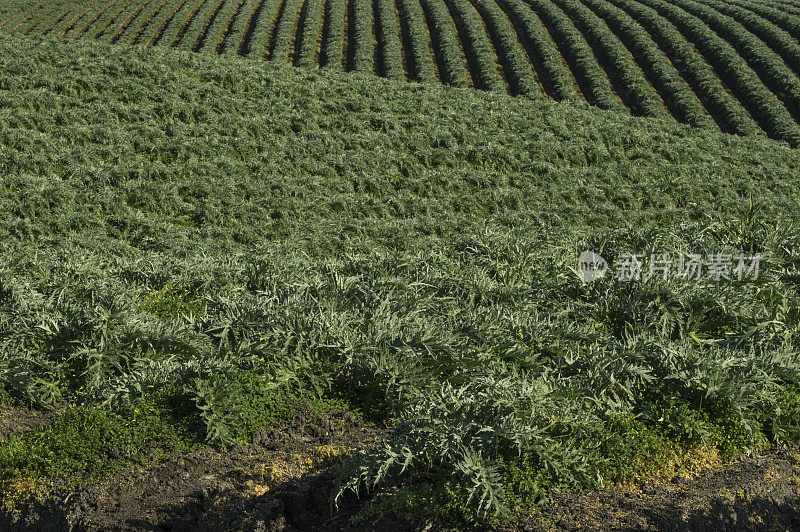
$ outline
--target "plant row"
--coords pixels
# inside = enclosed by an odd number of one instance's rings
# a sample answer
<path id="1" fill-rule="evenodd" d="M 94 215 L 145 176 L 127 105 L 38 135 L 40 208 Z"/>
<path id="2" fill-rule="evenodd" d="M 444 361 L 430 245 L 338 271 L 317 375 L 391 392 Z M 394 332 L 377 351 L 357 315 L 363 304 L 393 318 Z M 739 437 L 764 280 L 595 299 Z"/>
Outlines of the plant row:
<path id="1" fill-rule="evenodd" d="M 675 65 L 720 126 L 727 132 L 743 135 L 761 135 L 763 131 L 738 100 L 730 94 L 712 68 L 675 26 L 663 17 L 655 10 L 634 0 L 607 0 L 623 10 L 647 30 L 659 47 L 666 53 L 673 65 Z"/>
<path id="2" fill-rule="evenodd" d="M 226 36 L 221 44 L 219 52 L 228 55 L 240 53 L 244 39 L 252 21 L 253 21 L 257 10 L 261 4 L 261 0 L 244 0 L 234 18 L 231 22 Z"/>
<path id="3" fill-rule="evenodd" d="M 116 25 L 107 32 L 103 40 L 111 44 L 117 43 L 125 32 L 142 16 L 142 14 L 147 12 L 147 8 L 156 8 L 161 3 L 160 0 L 148 0 L 150 1 L 137 5 L 133 5 L 116 20 L 114 22 Z"/>
<path id="4" fill-rule="evenodd" d="M 327 0 L 325 4 L 325 21 L 324 26 L 325 30 L 323 35 L 322 50 L 320 56 L 320 64 L 329 69 L 338 70 L 343 70 L 343 62 L 345 55 L 345 35 L 347 18 L 346 9 L 347 1 Z"/>
<path id="5" fill-rule="evenodd" d="M 558 100 L 580 100 L 575 85 L 575 81 L 569 69 L 565 66 L 563 56 L 545 29 L 540 19 L 523 0 L 497 0 L 498 4 L 504 11 L 516 28 L 516 32 L 525 47 L 531 62 L 537 65 L 543 84 L 548 85 L 550 89 L 552 97 Z"/>
<path id="6" fill-rule="evenodd" d="M 152 45 L 157 43 L 164 33 L 171 22 L 179 13 L 190 0 L 169 0 L 168 4 L 151 19 L 148 22 L 134 38 L 132 44 Z"/>
<path id="7" fill-rule="evenodd" d="M 138 36 L 162 11 L 166 9 L 171 0 L 159 0 L 149 4 L 147 9 L 144 9 L 139 12 L 135 20 L 131 21 L 122 31 L 117 33 L 114 38 L 114 42 L 122 44 L 132 44 Z"/>
<path id="8" fill-rule="evenodd" d="M 447 8 L 441 0 L 420 0 L 421 6 L 424 11 L 439 66 L 439 73 L 442 83 L 459 87 L 464 87 L 468 85 L 468 73 L 464 51 L 459 44 L 457 31 L 453 25 L 453 20 Z"/>
<path id="9" fill-rule="evenodd" d="M 43 24 L 45 24 L 58 14 L 63 11 L 63 7 L 38 10 L 34 16 L 28 17 L 24 23 L 18 22 L 16 16 L 10 15 L 6 17 L 0 16 L 0 28 L 4 33 L 9 34 L 13 32 L 27 34 Z"/>
<path id="10" fill-rule="evenodd" d="M 772 91 L 786 106 L 796 119 L 800 120 L 800 80 L 795 73 L 791 71 L 781 57 L 734 19 L 719 12 L 712 8 L 691 0 L 674 0 L 675 4 L 704 22 L 710 29 L 733 45 L 737 52 Z M 800 51 L 800 45 L 794 44 L 794 52 Z M 800 62 L 800 55 L 795 59 Z"/>
<path id="11" fill-rule="evenodd" d="M 504 73 L 514 94 L 522 94 L 534 98 L 540 98 L 542 94 L 541 90 L 534 77 L 531 63 L 528 59 L 508 18 L 494 0 L 472 0 L 473 4 L 482 18 L 494 43 L 494 47 L 503 66 Z"/>
<path id="12" fill-rule="evenodd" d="M 597 17 L 593 12 L 577 0 L 553 0 L 571 18 L 595 51 L 595 55 L 607 64 L 608 74 L 616 84 L 621 97 L 635 114 L 663 118 L 669 117 L 663 102 L 644 75 L 641 69 L 636 63 L 628 50 L 602 20 Z"/>
<path id="13" fill-rule="evenodd" d="M 399 19 L 396 5 L 394 0 L 374 0 L 376 24 L 376 35 L 381 55 L 381 74 L 388 79 L 401 80 L 406 79 L 403 57 Z"/>
<path id="14" fill-rule="evenodd" d="M 433 82 L 437 81 L 434 60 L 434 54 L 432 50 L 431 39 L 419 0 L 397 0 L 397 7 L 404 36 L 406 61 L 408 65 L 410 79 L 421 82 Z"/>
<path id="15" fill-rule="evenodd" d="M 79 7 L 76 12 L 70 14 L 70 16 L 64 18 L 60 23 L 56 24 L 53 30 L 54 34 L 60 37 L 64 36 L 90 12 L 93 5 L 88 3 L 88 7 Z"/>
<path id="16" fill-rule="evenodd" d="M 29 23 L 16 30 L 16 33 L 20 33 L 27 34 L 37 29 L 41 32 L 53 25 L 60 16 L 64 16 L 75 7 L 71 5 L 66 7 L 62 5 L 50 7 L 48 11 L 42 12 Z M 8 29 L 25 13 L 17 7 L 8 7 L 4 13 L 0 22 L 0 27 L 5 32 L 9 34 L 12 32 Z"/>
<path id="17" fill-rule="evenodd" d="M 264 0 L 260 7 L 257 20 L 253 32 L 243 51 L 249 57 L 260 59 L 268 57 L 270 50 L 271 39 L 276 29 L 281 12 L 286 0 Z"/>
<path id="18" fill-rule="evenodd" d="M 33 9 L 20 12 L 16 12 L 9 10 L 9 15 L 5 17 L 3 12 L 0 12 L 0 28 L 4 33 L 9 34 L 17 30 L 21 26 L 28 24 L 32 21 L 39 20 L 42 15 L 42 12 L 48 12 L 41 3 L 34 6 Z"/>
<path id="19" fill-rule="evenodd" d="M 642 27 L 624 11 L 604 0 L 581 0 L 597 13 L 621 40 L 634 56 L 639 66 L 646 72 L 667 106 L 677 119 L 697 127 L 716 129 L 717 125 L 708 114 L 695 94 L 681 77 L 677 70 L 664 53 Z"/>
<path id="20" fill-rule="evenodd" d="M 714 66 L 718 74 L 731 88 L 740 101 L 749 109 L 764 131 L 771 137 L 787 141 L 793 146 L 800 146 L 800 127 L 792 118 L 787 110 L 764 85 L 756 74 L 734 48 L 708 28 L 702 21 L 679 7 L 674 3 L 669 3 L 662 0 L 639 0 L 643 3 L 655 9 L 668 20 L 677 26 L 680 30 Z"/>
<path id="21" fill-rule="evenodd" d="M 321 31 L 323 18 L 324 0 L 306 0 L 303 7 L 303 13 L 301 17 L 301 22 L 302 26 L 299 30 L 299 39 L 294 51 L 295 53 L 294 65 L 309 68 L 317 67 L 317 56 L 319 49 L 319 42 Z"/>
<path id="22" fill-rule="evenodd" d="M 444 0 L 455 23 L 463 49 L 471 69 L 473 85 L 481 89 L 493 91 L 505 91 L 506 86 L 503 78 L 498 69 L 498 62 L 486 32 L 475 9 L 469 0 Z"/>
<path id="23" fill-rule="evenodd" d="M 112 43 L 117 31 L 126 23 L 127 19 L 142 6 L 139 2 L 132 1 L 120 6 L 112 12 L 104 15 L 105 20 L 102 24 L 96 25 L 91 25 L 92 31 L 96 31 L 93 39 L 108 43 Z"/>
<path id="24" fill-rule="evenodd" d="M 800 75 L 800 44 L 787 32 L 751 10 L 743 8 L 731 3 L 714 0 L 703 0 L 703 3 L 711 6 L 718 11 L 736 20 L 752 33 L 769 45 L 771 49 L 780 55 L 789 67 L 793 69 L 794 73 Z"/>
<path id="25" fill-rule="evenodd" d="M 188 26 L 183 30 L 176 47 L 180 50 L 189 51 L 197 51 L 199 46 L 203 43 L 207 36 L 208 29 L 215 19 L 217 14 L 225 2 L 233 2 L 233 0 L 207 0 L 202 6 L 194 15 L 191 19 Z"/>
<path id="26" fill-rule="evenodd" d="M 629 109 L 623 104 L 615 94 L 608 77 L 599 64 L 592 49 L 567 15 L 549 0 L 526 0 L 545 24 L 554 40 L 559 46 L 565 59 L 569 64 L 587 100 L 602 108 L 625 112 Z"/>
<path id="27" fill-rule="evenodd" d="M 349 0 L 348 23 L 349 27 L 348 40 L 348 63 L 351 70 L 363 72 L 374 72 L 374 48 L 373 23 L 373 12 L 371 0 Z"/>
<path id="28" fill-rule="evenodd" d="M 158 38 L 153 44 L 159 44 L 172 47 L 177 46 L 183 35 L 186 29 L 192 21 L 197 13 L 205 3 L 213 0 L 188 0 L 170 20 L 164 30 Z"/>
<path id="29" fill-rule="evenodd" d="M 195 50 L 202 53 L 219 53 L 222 44 L 234 19 L 243 6 L 244 0 L 227 0 L 217 12 L 212 21 L 204 31 L 204 35 L 199 42 L 199 47 Z"/>
<path id="30" fill-rule="evenodd" d="M 106 0 L 101 2 L 90 4 L 90 8 L 76 21 L 74 21 L 69 27 L 63 28 L 57 35 L 61 37 L 72 38 L 79 37 L 86 28 L 90 27 L 93 22 L 113 6 L 117 10 L 119 7 L 114 0 L 110 1 Z M 120 4 L 125 7 L 131 4 L 134 0 L 128 0 Z"/>
<path id="31" fill-rule="evenodd" d="M 42 24 L 39 28 L 39 34 L 46 35 L 52 32 L 59 23 L 80 7 L 77 5 L 71 5 L 64 10 L 58 11 L 57 10 L 52 19 L 48 20 L 46 24 Z"/>
<path id="32" fill-rule="evenodd" d="M 7 4 L 0 7 L 0 29 L 5 27 L 20 16 L 22 13 L 16 5 L 11 4 Z"/>
<path id="33" fill-rule="evenodd" d="M 38 33 L 130 44 L 160 44 L 203 53 L 243 54 L 308 67 L 318 65 L 374 73 L 396 80 L 409 79 L 463 86 L 564 100 L 585 100 L 603 108 L 661 118 L 673 117 L 691 125 L 745 135 L 762 134 L 800 146 L 800 21 L 789 2 L 766 4 L 754 0 L 214 0 L 109 0 L 55 5 L 42 2 L 23 8 L 12 3 L 0 8 L 0 31 L 10 34 Z"/>
<path id="34" fill-rule="evenodd" d="M 273 40 L 270 46 L 270 51 L 268 59 L 283 63 L 288 63 L 290 59 L 290 48 L 293 44 L 293 39 L 303 0 L 285 0 L 282 11 L 278 20 Z"/>

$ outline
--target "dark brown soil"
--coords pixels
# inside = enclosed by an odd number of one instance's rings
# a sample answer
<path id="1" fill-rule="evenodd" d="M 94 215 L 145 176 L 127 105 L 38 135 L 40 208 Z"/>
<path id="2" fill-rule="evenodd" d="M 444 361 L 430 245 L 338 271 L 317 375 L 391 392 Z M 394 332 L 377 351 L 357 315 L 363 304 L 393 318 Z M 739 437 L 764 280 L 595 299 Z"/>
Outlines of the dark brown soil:
<path id="1" fill-rule="evenodd" d="M 125 472 L 105 481 L 73 491 L 55 487 L 44 499 L 27 505 L 16 516 L 0 514 L 0 530 L 133 530 L 137 531 L 296 530 L 453 530 L 451 526 L 430 522 L 410 523 L 390 518 L 357 527 L 349 520 L 364 504 L 347 498 L 334 513 L 329 502 L 336 466 L 353 450 L 374 445 L 387 436 L 388 432 L 365 424 L 347 412 L 335 411 L 317 415 L 303 410 L 280 426 L 253 434 L 250 446 L 237 446 L 224 452 L 205 449 Z M 666 531 L 739 530 L 800 530 L 800 453 L 796 447 L 782 447 L 703 469 L 692 475 L 653 482 L 641 487 L 616 487 L 595 493 L 557 495 L 549 508 L 510 520 L 502 528 L 506 530 L 662 530 Z M 47 421 L 46 415 L 17 410 L 0 413 L 0 439 L 22 432 Z"/>
<path id="2" fill-rule="evenodd" d="M 769 450 L 759 455 L 745 456 L 718 466 L 706 468 L 688 478 L 680 477 L 652 483 L 640 488 L 615 488 L 596 493 L 558 496 L 552 507 L 538 515 L 522 519 L 509 529 L 525 530 L 594 531 L 608 530 L 627 531 L 652 530 L 697 532 L 704 531 L 800 531 L 800 455 L 796 448 L 779 448 Z"/>
<path id="3" fill-rule="evenodd" d="M 206 448 L 186 455 L 176 456 L 154 465 L 133 469 L 99 483 L 73 491 L 55 487 L 43 500 L 30 503 L 15 515 L 0 515 L 0 530 L 187 530 L 278 530 L 301 527 L 317 528 L 330 520 L 332 513 L 329 498 L 333 477 L 331 471 L 354 449 L 374 445 L 387 435 L 386 431 L 365 424 L 347 412 L 338 411 L 316 414 L 301 410 L 281 425 L 251 435 L 251 445 L 234 447 L 222 452 Z M 338 516 L 342 520 L 353 505 L 352 501 L 343 505 Z M 28 419 L 18 413 L 16 417 L 22 421 Z M 24 432 L 21 425 L 15 432 Z"/>
<path id="4" fill-rule="evenodd" d="M 10 437 L 22 434 L 40 425 L 48 423 L 52 415 L 52 412 L 28 410 L 23 408 L 19 409 L 12 408 L 0 411 L 0 444 Z"/>

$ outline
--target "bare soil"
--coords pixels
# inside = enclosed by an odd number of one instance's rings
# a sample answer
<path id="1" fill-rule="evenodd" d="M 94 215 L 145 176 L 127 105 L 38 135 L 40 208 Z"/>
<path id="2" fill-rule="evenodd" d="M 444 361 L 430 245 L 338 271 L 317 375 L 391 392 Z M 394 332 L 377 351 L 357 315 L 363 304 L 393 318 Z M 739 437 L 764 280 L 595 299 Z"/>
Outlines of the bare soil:
<path id="1" fill-rule="evenodd" d="M 642 487 L 612 488 L 601 492 L 558 496 L 553 506 L 539 514 L 522 519 L 508 528 L 519 530 L 595 531 L 608 530 L 626 531 L 651 530 L 698 532 L 703 531 L 800 531 L 800 455 L 797 448 L 785 447 L 770 449 L 760 454 L 741 457 L 713 467 L 705 468 L 688 477 L 676 477 L 652 483 Z"/>
<path id="2" fill-rule="evenodd" d="M 74 491 L 56 487 L 41 500 L 29 503 L 17 515 L 0 515 L 0 530 L 130 530 L 134 531 L 299 530 L 453 530 L 458 528 L 430 520 L 412 523 L 388 517 L 378 522 L 356 525 L 350 520 L 365 504 L 350 497 L 334 512 L 329 501 L 336 468 L 355 449 L 372 446 L 387 436 L 389 432 L 363 423 L 348 412 L 336 411 L 318 414 L 302 410 L 279 426 L 253 434 L 249 446 L 236 446 L 222 453 L 208 448 L 126 471 L 112 478 Z M 652 530 L 677 531 L 730 530 L 777 531 L 800 530 L 800 450 L 796 447 L 779 447 L 702 469 L 692 475 L 660 480 L 638 487 L 614 487 L 599 492 L 556 495 L 552 506 L 510 519 L 502 530 L 558 531 L 587 530 Z M 0 412 L 0 441 L 47 422 L 49 415 L 25 410 Z"/>
<path id="3" fill-rule="evenodd" d="M 10 437 L 22 434 L 40 425 L 49 423 L 52 413 L 44 411 L 38 411 L 21 408 L 21 409 L 0 410 L 0 444 Z"/>

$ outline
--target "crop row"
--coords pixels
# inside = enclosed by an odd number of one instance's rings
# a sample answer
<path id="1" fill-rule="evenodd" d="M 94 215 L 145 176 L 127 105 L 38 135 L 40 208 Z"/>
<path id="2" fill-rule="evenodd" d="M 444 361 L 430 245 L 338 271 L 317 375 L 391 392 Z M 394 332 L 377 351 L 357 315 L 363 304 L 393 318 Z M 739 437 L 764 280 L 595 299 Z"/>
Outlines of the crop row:
<path id="1" fill-rule="evenodd" d="M 44 4 L 37 4 L 32 10 L 25 12 L 0 12 L 0 28 L 7 34 L 12 33 L 25 24 L 32 20 L 36 20 L 40 16 L 42 11 L 46 11 Z"/>
<path id="2" fill-rule="evenodd" d="M 24 13 L 14 12 L 7 10 L 0 12 L 0 31 L 6 34 L 17 33 L 27 34 L 47 20 L 61 12 L 64 8 L 47 8 L 43 6 L 39 6 L 39 8 L 35 9 L 30 13 Z"/>
<path id="3" fill-rule="evenodd" d="M 130 20 L 126 27 L 121 31 L 116 33 L 113 42 L 123 44 L 132 44 L 147 26 L 159 13 L 165 9 L 171 0 L 160 0 L 151 2 L 143 9 L 138 12 L 133 20 Z"/>
<path id="4" fill-rule="evenodd" d="M 506 89 L 503 78 L 498 71 L 498 62 L 488 39 L 486 32 L 478 19 L 474 8 L 468 0 L 444 0 L 454 21 L 460 37 L 462 46 L 468 59 L 474 84 L 480 89 L 501 91 Z"/>
<path id="5" fill-rule="evenodd" d="M 516 32 L 525 48 L 530 60 L 537 68 L 542 85 L 548 88 L 551 96 L 559 100 L 579 100 L 573 76 L 565 64 L 560 51 L 547 32 L 539 18 L 523 0 L 498 0 L 498 4 L 513 24 Z"/>
<path id="6" fill-rule="evenodd" d="M 128 0 L 124 2 L 112 2 L 106 3 L 100 8 L 100 12 L 85 17 L 81 20 L 80 27 L 76 26 L 65 35 L 74 38 L 80 37 L 80 33 L 95 31 L 93 39 L 105 42 L 110 42 L 115 29 L 126 17 L 140 5 L 138 2 Z M 92 16 L 98 16 L 98 24 L 92 24 Z"/>
<path id="7" fill-rule="evenodd" d="M 298 37 L 294 51 L 295 57 L 293 63 L 298 66 L 311 68 L 317 64 L 318 42 L 322 27 L 324 0 L 306 0 L 304 4 L 301 19 L 302 26 L 299 30 Z"/>
<path id="8" fill-rule="evenodd" d="M 258 8 L 261 4 L 261 0 L 244 0 L 233 17 L 228 28 L 227 33 L 219 47 L 218 52 L 226 54 L 237 54 L 241 53 L 242 45 Z"/>
<path id="9" fill-rule="evenodd" d="M 349 47 L 347 61 L 348 59 L 349 70 L 365 72 L 374 72 L 373 10 L 370 0 L 349 0 L 348 23 L 349 27 L 348 42 Z"/>
<path id="10" fill-rule="evenodd" d="M 397 0 L 398 11 L 404 45 L 407 67 L 411 79 L 421 82 L 431 82 L 436 81 L 436 74 L 433 50 L 431 42 L 431 37 L 428 31 L 424 16 L 419 0 Z"/>
<path id="11" fill-rule="evenodd" d="M 406 80 L 401 39 L 399 17 L 394 0 L 374 0 L 374 18 L 376 22 L 376 38 L 379 45 L 380 57 L 380 63 L 379 70 L 380 74 L 390 79 L 401 80 Z"/>
<path id="12" fill-rule="evenodd" d="M 341 1 L 327 0 L 324 9 L 324 17 L 322 43 L 322 49 L 320 55 L 320 65 L 330 69 L 339 70 L 343 69 L 344 47 L 344 41 L 346 30 L 346 15 L 345 2 Z"/>
<path id="13" fill-rule="evenodd" d="M 49 35 L 59 23 L 79 8 L 79 5 L 72 4 L 65 9 L 63 7 L 57 10 L 45 21 L 36 28 L 38 35 Z"/>
<path id="14" fill-rule="evenodd" d="M 218 10 L 212 21 L 208 25 L 204 35 L 199 42 L 197 46 L 197 51 L 204 53 L 219 53 L 223 43 L 233 22 L 237 17 L 243 5 L 243 0 L 227 0 Z"/>
<path id="15" fill-rule="evenodd" d="M 175 46 L 183 36 L 186 28 L 190 24 L 194 17 L 207 0 L 187 0 L 170 21 L 163 32 L 158 37 L 154 44 L 161 44 L 167 46 Z"/>
<path id="16" fill-rule="evenodd" d="M 279 19 L 280 13 L 285 4 L 285 0 L 263 0 L 262 4 L 258 7 L 257 18 L 254 24 L 252 33 L 248 39 L 246 38 L 243 44 L 242 52 L 248 56 L 260 59 L 268 56 L 270 43 Z"/>
<path id="17" fill-rule="evenodd" d="M 78 9 L 72 16 L 67 17 L 58 24 L 56 26 L 53 30 L 54 34 L 62 37 L 66 35 L 93 9 L 99 5 L 99 3 L 95 3 L 91 4 L 87 4 Z"/>
<path id="18" fill-rule="evenodd" d="M 545 24 L 553 38 L 561 50 L 562 54 L 570 66 L 581 88 L 584 95 L 590 102 L 603 108 L 619 111 L 628 111 L 614 92 L 608 77 L 600 65 L 593 51 L 573 22 L 566 14 L 549 0 L 526 0 Z"/>
<path id="19" fill-rule="evenodd" d="M 753 12 L 731 3 L 722 2 L 715 0 L 705 0 L 703 3 L 732 18 L 743 25 L 747 30 L 769 45 L 774 52 L 778 53 L 788 66 L 792 68 L 795 74 L 800 75 L 800 44 L 787 32 L 765 18 Z"/>
<path id="20" fill-rule="evenodd" d="M 456 86 L 466 86 L 468 82 L 468 72 L 463 50 L 459 44 L 458 37 L 451 17 L 443 2 L 435 0 L 420 0 L 430 31 L 439 66 L 440 78 L 443 83 Z"/>
<path id="21" fill-rule="evenodd" d="M 794 145 L 800 145 L 800 127 L 792 118 L 787 110 L 763 84 L 757 75 L 731 45 L 715 33 L 702 21 L 676 5 L 678 0 L 672 3 L 661 0 L 639 0 L 640 2 L 652 7 L 669 20 L 685 35 L 714 67 L 717 73 L 750 111 L 753 116 L 770 136 L 788 141 Z"/>
<path id="22" fill-rule="evenodd" d="M 121 4 L 115 4 L 108 9 L 104 9 L 102 15 L 104 22 L 95 26 L 87 22 L 85 26 L 86 31 L 90 31 L 93 26 L 97 31 L 93 39 L 105 42 L 112 42 L 119 28 L 125 24 L 126 19 L 130 18 L 140 6 L 139 2 L 128 1 Z"/>
<path id="23" fill-rule="evenodd" d="M 609 27 L 622 41 L 633 56 L 638 64 L 647 74 L 668 108 L 676 119 L 696 126 L 713 129 L 717 126 L 707 113 L 697 97 L 665 54 L 638 23 L 621 9 L 603 0 L 582 0 L 601 17 Z"/>
<path id="24" fill-rule="evenodd" d="M 132 3 L 116 18 L 112 22 L 107 28 L 104 35 L 104 41 L 112 44 L 117 42 L 123 33 L 144 10 L 152 4 L 156 4 L 156 0 L 150 0 L 145 3 Z M 80 34 L 75 35 L 76 38 L 80 37 L 83 32 L 89 30 L 91 23 L 87 23 L 81 30 Z"/>
<path id="25" fill-rule="evenodd" d="M 111 43 L 169 46 L 188 51 L 245 55 L 305 67 L 371 72 L 390 79 L 429 82 L 559 100 L 584 100 L 605 109 L 664 119 L 669 117 L 695 126 L 744 135 L 766 135 L 800 146 L 800 6 L 785 1 L 765 3 L 760 0 L 106 0 L 65 3 L 48 0 L 25 6 L 17 0 L 0 0 L 0 32 L 8 34 L 39 34 L 99 40 Z"/>
<path id="26" fill-rule="evenodd" d="M 471 0 L 486 24 L 498 55 L 503 65 L 503 70 L 514 94 L 526 94 L 531 97 L 541 97 L 541 91 L 534 77 L 531 63 L 527 58 L 518 38 L 508 19 L 496 3 L 492 0 Z"/>
<path id="27" fill-rule="evenodd" d="M 555 0 L 561 9 L 574 20 L 579 29 L 593 48 L 595 54 L 604 64 L 610 79 L 614 81 L 620 96 L 635 113 L 648 116 L 661 117 L 667 116 L 664 104 L 645 77 L 641 69 L 635 62 L 629 51 L 603 21 L 596 16 L 593 12 L 577 0 Z"/>
<path id="28" fill-rule="evenodd" d="M 682 76 L 686 80 L 717 122 L 724 130 L 742 135 L 757 135 L 761 133 L 761 129 L 739 102 L 728 92 L 712 68 L 678 30 L 674 25 L 660 15 L 657 11 L 634 0 L 607 0 L 623 10 L 647 30 L 660 49 L 664 51 L 670 60 L 679 70 Z"/>
<path id="29" fill-rule="evenodd" d="M 675 4 L 704 22 L 707 26 L 734 46 L 737 52 L 759 76 L 766 86 L 772 90 L 793 114 L 795 119 L 800 118 L 800 80 L 787 66 L 781 57 L 737 21 L 711 8 L 693 1 L 673 0 Z M 800 49 L 795 43 L 795 52 Z M 795 58 L 800 61 L 800 57 Z"/>
<path id="30" fill-rule="evenodd" d="M 796 14 L 789 14 L 784 10 L 776 9 L 760 3 L 749 1 L 740 3 L 740 0 L 730 0 L 733 2 L 739 3 L 744 7 L 771 22 L 777 26 L 791 34 L 794 38 L 800 40 L 800 17 Z"/>
<path id="31" fill-rule="evenodd" d="M 199 46 L 201 46 L 206 34 L 210 21 L 214 20 L 215 16 L 226 0 L 206 0 L 189 21 L 189 23 L 182 31 L 183 33 L 176 44 L 176 48 L 187 51 L 197 51 Z"/>

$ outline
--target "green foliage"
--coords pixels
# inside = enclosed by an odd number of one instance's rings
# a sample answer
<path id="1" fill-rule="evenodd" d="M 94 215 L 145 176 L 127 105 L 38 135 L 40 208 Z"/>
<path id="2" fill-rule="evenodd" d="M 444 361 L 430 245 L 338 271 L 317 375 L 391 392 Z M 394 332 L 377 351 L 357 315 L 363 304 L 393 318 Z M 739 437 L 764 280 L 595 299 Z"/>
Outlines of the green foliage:
<path id="1" fill-rule="evenodd" d="M 394 515 L 412 521 L 422 519 L 436 518 L 441 521 L 453 523 L 467 522 L 479 526 L 496 526 L 500 520 L 477 511 L 464 495 L 468 490 L 470 486 L 452 481 L 438 481 L 434 483 L 418 482 L 403 486 L 393 493 L 377 502 L 372 502 L 363 510 L 353 518 L 353 524 L 363 523 L 383 515 Z"/>
<path id="2" fill-rule="evenodd" d="M 663 431 L 662 427 L 648 425 L 629 415 L 614 415 L 606 422 L 602 433 L 598 435 L 603 441 L 600 451 L 605 460 L 597 467 L 603 478 L 611 482 L 643 481 L 660 472 L 670 460 L 672 460 L 683 451 L 680 445 Z"/>
<path id="3" fill-rule="evenodd" d="M 11 397 L 42 408 L 77 402 L 83 408 L 57 415 L 55 424 L 0 444 L 8 481 L 25 493 L 25 478 L 63 475 L 93 479 L 134 458 L 201 444 L 228 445 L 290 413 L 293 401 L 325 408 L 331 399 L 396 427 L 388 441 L 355 457 L 341 472 L 338 496 L 432 483 L 432 496 L 452 515 L 491 519 L 524 504 L 542 504 L 553 489 L 578 490 L 654 472 L 672 450 L 706 444 L 730 455 L 797 435 L 800 334 L 797 150 L 765 139 L 735 137 L 573 105 L 304 70 L 205 54 L 2 37 L 0 49 L 0 255 L 0 382 Z M 612 260 L 624 253 L 762 254 L 759 279 L 617 279 L 610 275 L 587 285 L 574 273 L 578 255 L 588 248 Z M 430 17 L 437 9 L 425 1 L 420 8 Z M 72 447 L 49 443 L 86 439 Z M 412 496 L 405 511 L 422 507 Z M 575 45 L 575 62 L 588 46 Z"/>
<path id="4" fill-rule="evenodd" d="M 192 293 L 189 289 L 169 285 L 164 287 L 159 290 L 149 292 L 141 296 L 138 304 L 138 308 L 162 319 L 175 318 L 185 315 L 191 315 L 202 314 L 204 310 L 203 306 Z"/>
<path id="5" fill-rule="evenodd" d="M 4 386 L 0 385 L 0 408 L 3 407 L 12 405 L 14 401 L 12 397 L 9 393 Z"/>
<path id="6" fill-rule="evenodd" d="M 282 415 L 290 411 L 290 406 L 303 402 L 303 397 L 298 393 L 292 393 L 283 388 L 278 388 L 262 374 L 251 371 L 241 371 L 236 373 L 213 376 L 206 380 L 198 379 L 189 386 L 200 416 L 207 428 L 207 440 L 224 445 L 236 443 L 247 443 L 247 439 L 253 432 L 274 422 Z"/>
<path id="7" fill-rule="evenodd" d="M 0 484 L 6 489 L 13 485 L 16 479 L 30 477 L 43 479 L 63 477 L 80 484 L 97 480 L 134 463 L 154 460 L 173 453 L 184 452 L 198 445 L 202 440 L 197 437 L 191 412 L 174 390 L 166 390 L 145 400 L 137 401 L 114 413 L 88 408 L 76 408 L 54 415 L 50 423 L 19 436 L 11 436 L 0 448 Z"/>
<path id="8" fill-rule="evenodd" d="M 167 0 L 98 4 L 84 0 L 66 6 L 59 0 L 35 3 L 1 0 L 0 25 L 4 34 L 23 36 L 55 36 L 117 44 L 157 45 L 208 54 L 240 55 L 303 67 L 363 72 L 394 80 L 406 79 L 524 95 L 534 99 L 582 100 L 601 107 L 744 135 L 765 135 L 797 145 L 800 140 L 800 52 L 800 12 L 788 4 L 769 6 L 754 1 L 678 0 L 667 2 L 652 0 L 464 0 L 382 1 L 263 0 Z"/>

